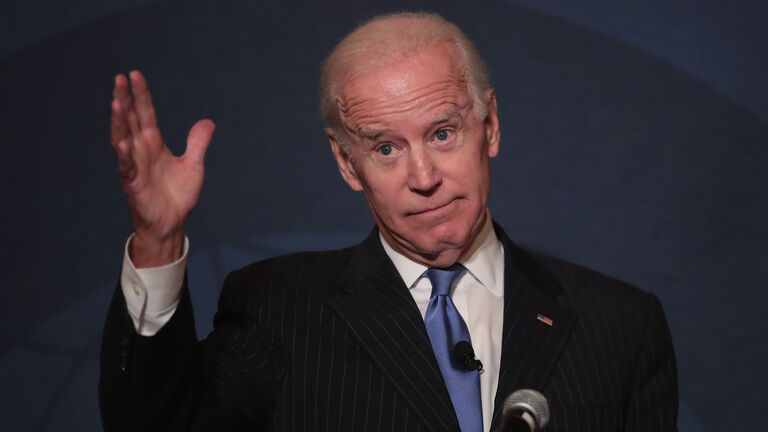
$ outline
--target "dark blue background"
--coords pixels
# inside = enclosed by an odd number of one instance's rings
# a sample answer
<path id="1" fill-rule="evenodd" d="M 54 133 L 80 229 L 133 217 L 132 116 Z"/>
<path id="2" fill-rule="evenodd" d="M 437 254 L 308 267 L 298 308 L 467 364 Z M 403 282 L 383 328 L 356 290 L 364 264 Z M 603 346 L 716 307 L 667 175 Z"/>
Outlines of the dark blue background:
<path id="1" fill-rule="evenodd" d="M 113 74 L 139 68 L 148 75 L 166 141 L 176 153 L 182 151 L 186 132 L 196 119 L 207 116 L 217 121 L 217 132 L 207 158 L 207 177 L 201 200 L 187 227 L 192 244 L 189 269 L 200 335 L 208 332 L 220 285 L 227 271 L 255 259 L 295 250 L 334 248 L 358 242 L 373 224 L 362 196 L 349 191 L 337 174 L 317 111 L 316 91 L 320 62 L 333 45 L 358 22 L 377 13 L 401 9 L 427 9 L 441 12 L 467 32 L 487 59 L 499 101 L 502 134 L 501 155 L 493 163 L 492 214 L 518 242 L 621 278 L 659 295 L 666 310 L 678 358 L 681 397 L 680 426 L 682 431 L 758 430 L 768 390 L 768 379 L 763 365 L 768 358 L 768 324 L 763 317 L 768 301 L 768 210 L 768 57 L 768 14 L 762 2 L 677 1 L 567 2 L 554 0 L 374 2 L 261 3 L 250 1 L 69 1 L 38 0 L 4 6 L 0 18 L 0 185 L 3 285 L 0 312 L 0 431 L 99 430 L 96 388 L 101 327 L 120 267 L 124 242 L 132 229 L 108 136 L 109 104 Z"/>

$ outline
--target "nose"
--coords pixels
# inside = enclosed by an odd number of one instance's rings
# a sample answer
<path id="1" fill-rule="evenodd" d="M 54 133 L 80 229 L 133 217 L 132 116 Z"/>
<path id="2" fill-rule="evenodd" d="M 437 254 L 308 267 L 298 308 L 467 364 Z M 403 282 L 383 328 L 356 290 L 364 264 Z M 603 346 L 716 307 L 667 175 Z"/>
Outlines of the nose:
<path id="1" fill-rule="evenodd" d="M 442 182 L 442 177 L 439 170 L 434 161 L 429 153 L 417 147 L 413 149 L 413 146 L 409 156 L 408 173 L 408 186 L 410 190 L 422 194 L 431 194 Z"/>

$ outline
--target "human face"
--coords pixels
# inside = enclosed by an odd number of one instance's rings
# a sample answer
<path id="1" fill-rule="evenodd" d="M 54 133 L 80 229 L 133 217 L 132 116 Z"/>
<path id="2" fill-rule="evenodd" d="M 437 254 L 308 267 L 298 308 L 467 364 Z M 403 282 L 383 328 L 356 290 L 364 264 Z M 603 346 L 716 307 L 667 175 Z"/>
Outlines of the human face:
<path id="1" fill-rule="evenodd" d="M 457 261 L 479 233 L 485 221 L 489 187 L 489 158 L 495 157 L 498 151 L 499 134 L 495 98 L 492 90 L 488 90 L 489 104 L 487 117 L 482 122 L 476 118 L 461 62 L 452 43 L 435 44 L 405 58 L 399 57 L 386 66 L 358 75 L 341 83 L 337 102 L 341 119 L 350 141 L 348 155 L 341 150 L 332 131 L 327 132 L 342 176 L 353 190 L 364 192 L 371 212 L 383 236 L 394 249 L 414 260 L 428 266 L 446 267 Z"/>

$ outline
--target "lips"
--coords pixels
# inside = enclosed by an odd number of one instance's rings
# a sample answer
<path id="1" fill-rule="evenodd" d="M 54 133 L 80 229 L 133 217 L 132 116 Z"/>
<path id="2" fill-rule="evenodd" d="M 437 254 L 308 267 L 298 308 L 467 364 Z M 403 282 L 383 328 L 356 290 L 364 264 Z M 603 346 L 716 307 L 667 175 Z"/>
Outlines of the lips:
<path id="1" fill-rule="evenodd" d="M 409 212 L 409 216 L 418 215 L 425 215 L 431 213 L 436 212 L 447 207 L 453 203 L 456 199 L 454 198 L 442 204 L 436 205 L 438 206 L 428 207 L 420 210 Z"/>

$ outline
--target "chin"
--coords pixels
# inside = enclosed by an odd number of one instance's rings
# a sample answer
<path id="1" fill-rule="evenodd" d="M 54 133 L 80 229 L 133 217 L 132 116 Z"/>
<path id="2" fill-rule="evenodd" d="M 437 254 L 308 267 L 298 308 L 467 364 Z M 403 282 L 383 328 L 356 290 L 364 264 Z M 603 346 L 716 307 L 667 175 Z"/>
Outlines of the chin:
<path id="1" fill-rule="evenodd" d="M 458 222 L 454 219 L 433 225 L 426 230 L 429 234 L 432 240 L 435 245 L 441 245 L 445 247 L 461 248 L 468 242 L 471 236 L 472 224 L 466 222 L 464 223 Z"/>
<path id="2" fill-rule="evenodd" d="M 468 230 L 458 230 L 453 227 L 441 227 L 430 230 L 429 237 L 423 237 L 417 246 L 421 250 L 423 254 L 436 257 L 446 252 L 455 251 L 460 251 L 464 249 L 468 242 L 470 237 Z"/>
<path id="3" fill-rule="evenodd" d="M 393 229 L 387 231 L 390 243 L 394 242 L 400 246 L 395 249 L 404 249 L 409 251 L 406 255 L 414 254 L 430 262 L 431 266 L 448 266 L 456 262 L 471 241 L 474 224 L 468 217 L 459 217 L 455 215 L 442 220 L 423 221 L 415 221 L 403 220 L 391 225 Z M 381 230 L 383 224 L 379 224 Z"/>

